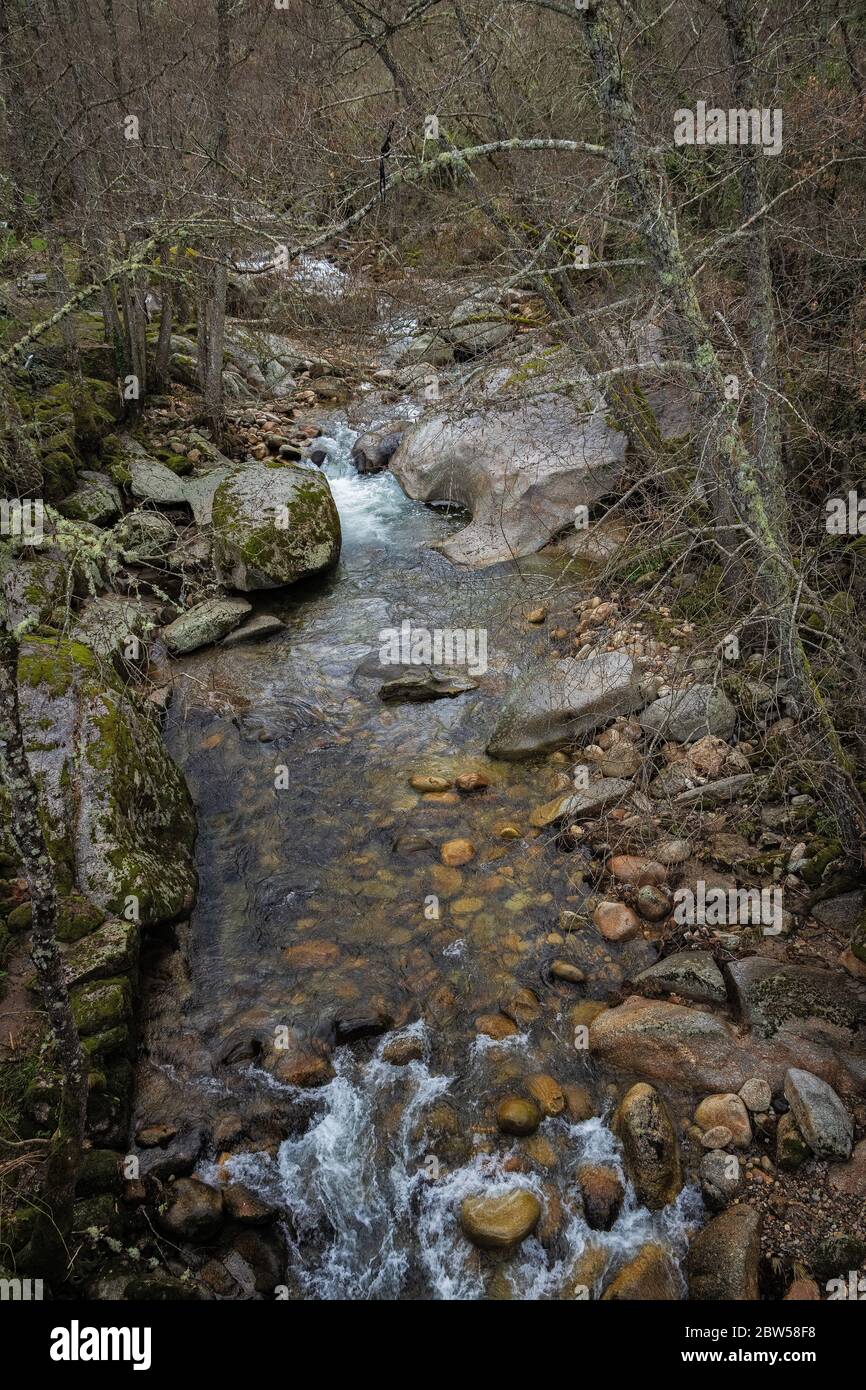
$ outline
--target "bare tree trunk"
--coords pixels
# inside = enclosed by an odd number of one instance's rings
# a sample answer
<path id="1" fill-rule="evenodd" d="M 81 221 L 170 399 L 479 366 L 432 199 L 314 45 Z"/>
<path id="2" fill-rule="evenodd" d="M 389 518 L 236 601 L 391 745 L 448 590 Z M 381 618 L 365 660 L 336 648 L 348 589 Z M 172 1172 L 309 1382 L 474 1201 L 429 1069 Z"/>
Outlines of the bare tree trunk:
<path id="1" fill-rule="evenodd" d="M 222 378 L 227 282 L 227 270 L 222 246 L 216 242 L 213 259 L 203 268 L 200 286 L 199 311 L 199 377 L 204 400 L 205 413 L 217 443 L 221 439 L 224 425 L 224 408 Z M 227 215 L 228 209 L 223 206 L 227 182 L 226 160 L 228 152 L 228 96 L 230 73 L 229 0 L 216 0 L 216 58 L 212 93 L 213 129 L 213 188 L 218 212 Z"/>
<path id="2" fill-rule="evenodd" d="M 154 361 L 154 384 L 159 388 L 163 388 L 168 381 L 174 304 L 173 282 L 170 277 L 171 261 L 171 252 L 164 246 L 161 251 L 161 263 L 165 273 L 161 282 L 161 305 L 158 337 Z"/>
<path id="3" fill-rule="evenodd" d="M 47 1206 L 37 1220 L 29 1245 L 21 1258 L 22 1266 L 44 1275 L 62 1273 L 67 1259 L 64 1236 L 68 1234 L 86 1119 L 88 1080 L 85 1061 L 73 1015 L 56 937 L 57 905 L 54 871 L 40 821 L 39 793 L 26 757 L 20 715 L 17 680 L 18 641 L 5 625 L 0 628 L 0 755 L 5 785 L 11 801 L 13 836 L 20 854 L 31 895 L 33 919 L 31 952 L 63 1079 L 58 1126 L 51 1140 L 42 1195 Z"/>
<path id="4" fill-rule="evenodd" d="M 746 144 L 740 151 L 741 220 L 744 224 L 755 218 L 745 240 L 744 266 L 749 295 L 752 372 L 754 379 L 751 401 L 752 450 L 758 463 L 758 475 L 767 505 L 780 517 L 786 517 L 787 511 L 782 470 L 778 388 L 777 342 L 767 221 L 759 215 L 765 203 L 762 157 L 755 144 Z M 734 90 L 737 106 L 749 109 L 756 106 L 755 79 L 756 43 L 749 0 L 722 0 L 734 73 Z"/>
<path id="5" fill-rule="evenodd" d="M 772 516 L 766 502 L 760 464 L 747 450 L 737 416 L 737 403 L 726 399 L 724 376 L 680 243 L 664 170 L 643 145 L 638 132 L 636 113 L 627 88 L 618 47 L 604 13 L 604 0 L 589 0 L 589 8 L 578 15 L 586 37 L 603 113 L 609 128 L 613 157 L 635 211 L 661 291 L 668 302 L 680 358 L 689 364 L 694 386 L 692 395 L 700 445 L 710 470 L 716 521 L 728 526 L 726 499 L 730 499 L 769 618 L 775 623 L 782 670 L 807 732 L 811 735 L 814 773 L 822 785 L 828 807 L 835 818 L 843 851 L 852 862 L 863 863 L 862 841 L 866 811 L 855 787 L 831 717 L 816 686 L 798 629 L 794 585 L 796 574 L 783 516 Z"/>

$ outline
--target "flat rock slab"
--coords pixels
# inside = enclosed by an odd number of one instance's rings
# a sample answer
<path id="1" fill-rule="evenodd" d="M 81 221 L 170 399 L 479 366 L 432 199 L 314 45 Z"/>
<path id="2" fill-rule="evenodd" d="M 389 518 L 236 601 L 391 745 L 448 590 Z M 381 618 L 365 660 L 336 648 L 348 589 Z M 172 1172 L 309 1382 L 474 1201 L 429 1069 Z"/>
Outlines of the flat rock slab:
<path id="1" fill-rule="evenodd" d="M 568 658 L 536 666 L 522 673 L 513 684 L 487 746 L 489 756 L 509 760 L 520 760 L 561 748 L 594 731 L 621 715 L 630 714 L 644 703 L 639 684 L 640 672 L 625 653 L 611 652 L 584 659 Z"/>
<path id="2" fill-rule="evenodd" d="M 123 436 L 121 440 L 124 456 L 124 462 L 130 473 L 130 490 L 134 496 L 164 506 L 188 505 L 198 526 L 211 524 L 214 495 L 220 484 L 233 473 L 235 466 L 228 459 L 210 468 L 207 473 L 197 477 L 179 476 L 159 460 L 153 457 L 136 441 L 129 436 Z"/>
<path id="3" fill-rule="evenodd" d="M 681 951 L 670 955 L 643 971 L 634 978 L 633 984 L 645 994 L 673 993 L 695 1001 L 722 1004 L 727 1003 L 727 992 L 723 976 L 712 955 L 705 951 Z"/>
<path id="4" fill-rule="evenodd" d="M 834 1034 L 840 1029 L 852 1039 L 858 1034 L 866 1039 L 866 987 L 842 972 L 782 963 L 758 956 L 730 962 L 726 968 L 733 1003 L 741 1019 L 761 1036 L 770 1037 L 779 1029 L 819 1031 L 822 1025 L 829 1025 Z"/>
<path id="5" fill-rule="evenodd" d="M 590 1023 L 589 1052 L 596 1062 L 655 1082 L 707 1092 L 737 1091 L 750 1077 L 764 1077 L 775 1091 L 781 1090 L 789 1068 L 806 1067 L 831 1085 L 855 1089 L 866 1080 L 866 1055 L 782 1031 L 770 1038 L 742 1037 L 726 1019 L 700 1009 L 632 995 L 620 1006 L 606 1010 Z"/>
<path id="6" fill-rule="evenodd" d="M 853 1119 L 830 1085 L 804 1069 L 793 1068 L 787 1072 L 784 1084 L 784 1093 L 801 1134 L 817 1157 L 824 1159 L 848 1160 L 852 1152 L 854 1127 Z"/>
<path id="7" fill-rule="evenodd" d="M 239 598 L 210 598 L 185 612 L 163 629 L 162 638 L 168 650 L 173 654 L 182 654 L 220 640 L 236 627 L 252 610 L 251 603 Z"/>
<path id="8" fill-rule="evenodd" d="M 828 1180 L 831 1188 L 841 1193 L 866 1198 L 866 1138 L 855 1146 L 849 1161 L 835 1165 L 830 1170 Z"/>
<path id="9" fill-rule="evenodd" d="M 421 703 L 444 698 L 454 698 L 477 688 L 477 682 L 468 677 L 428 668 L 422 668 L 416 671 L 409 671 L 383 683 L 378 692 L 381 701 L 396 703 Z"/>
<path id="10" fill-rule="evenodd" d="M 221 644 L 225 647 L 234 646 L 245 642 L 264 640 L 285 630 L 285 624 L 273 615 L 261 614 L 254 616 L 226 636 Z"/>
<path id="11" fill-rule="evenodd" d="M 619 778 L 602 778 L 585 789 L 571 794 L 556 798 L 533 811 L 530 817 L 530 824 L 536 828 L 542 828 L 563 820 L 575 821 L 594 817 L 604 812 L 606 807 L 623 801 L 634 789 L 633 782 Z"/>

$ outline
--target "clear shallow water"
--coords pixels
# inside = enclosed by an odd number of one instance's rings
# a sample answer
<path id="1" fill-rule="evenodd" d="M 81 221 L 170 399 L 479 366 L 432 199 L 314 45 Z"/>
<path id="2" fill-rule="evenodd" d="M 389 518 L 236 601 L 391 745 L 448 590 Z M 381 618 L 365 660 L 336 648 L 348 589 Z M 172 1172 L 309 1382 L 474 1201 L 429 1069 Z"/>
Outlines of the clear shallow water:
<path id="1" fill-rule="evenodd" d="M 288 1288 L 300 1298 L 489 1297 L 493 1278 L 501 1297 L 556 1298 L 589 1236 L 575 1197 L 573 1171 L 583 1155 L 617 1163 L 615 1142 L 605 1124 L 545 1120 L 527 1172 L 506 1172 L 509 1151 L 491 1127 L 492 1103 L 531 1072 L 550 1071 L 560 1082 L 590 1085 L 603 1109 L 609 1102 L 590 1062 L 573 1048 L 569 1008 L 622 978 L 610 947 L 584 943 L 585 990 L 551 979 L 549 962 L 563 951 L 557 915 L 582 901 L 581 859 L 528 825 L 530 810 L 562 788 L 562 768 L 492 763 L 483 752 L 490 726 L 514 672 L 543 651 L 546 638 L 525 624 L 524 611 L 546 597 L 555 576 L 549 563 L 460 573 L 428 546 L 462 522 L 407 500 L 390 474 L 361 478 L 348 460 L 355 432 L 333 419 L 324 463 L 341 517 L 344 541 L 340 564 L 330 576 L 259 602 L 286 622 L 286 631 L 266 643 L 197 653 L 181 666 L 166 736 L 198 806 L 200 892 L 191 923 L 149 963 L 137 1124 L 172 1121 L 201 1140 L 205 1175 L 240 1178 L 275 1202 L 285 1216 Z M 384 675 L 378 659 L 381 631 L 406 619 L 427 627 L 483 627 L 488 635 L 489 669 L 470 694 L 424 704 L 387 705 L 377 695 Z M 558 1233 L 526 1242 L 502 1270 L 480 1258 L 460 1234 L 457 1212 L 464 1195 L 521 1184 L 563 1208 Z M 658 1215 L 640 1210 L 630 1194 L 612 1233 L 593 1237 L 617 1264 L 652 1235 L 678 1253 L 694 1198 Z M 273 1040 L 281 1028 L 297 1047 L 330 1057 L 334 1077 L 313 1091 L 284 1084 Z M 420 796 L 407 781 L 415 773 L 485 772 L 492 784 L 482 796 Z M 475 1020 L 526 989 L 536 1001 L 517 1034 L 498 1043 L 476 1034 Z M 399 1068 L 382 1060 L 381 1048 L 400 1029 L 422 1045 L 422 1056 Z M 460 870 L 441 866 L 438 847 L 453 838 L 470 838 L 478 855 Z M 517 827 L 518 839 L 502 839 L 504 825 Z"/>

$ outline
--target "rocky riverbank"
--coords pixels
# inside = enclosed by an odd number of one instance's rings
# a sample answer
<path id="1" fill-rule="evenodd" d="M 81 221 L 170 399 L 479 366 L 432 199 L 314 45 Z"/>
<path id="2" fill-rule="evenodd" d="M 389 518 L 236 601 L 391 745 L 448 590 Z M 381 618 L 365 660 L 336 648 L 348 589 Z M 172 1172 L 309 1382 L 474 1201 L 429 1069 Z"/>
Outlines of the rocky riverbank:
<path id="1" fill-rule="evenodd" d="M 173 342 L 171 394 L 150 404 L 134 433 L 121 430 L 98 382 L 89 412 L 48 387 L 51 433 L 41 457 L 50 500 L 42 546 L 20 548 L 2 578 L 11 617 L 25 628 L 19 676 L 25 732 L 61 886 L 61 946 L 90 1068 L 89 1144 L 79 1184 L 73 1286 L 93 1297 L 417 1296 L 749 1299 L 822 1297 L 866 1257 L 866 951 L 863 888 L 842 876 L 832 820 L 797 771 L 797 712 L 769 652 L 722 658 L 723 618 L 711 568 L 667 574 L 658 546 L 624 547 L 612 509 L 627 467 L 626 446 L 600 399 L 575 403 L 519 344 L 533 322 L 531 298 L 454 305 L 443 339 L 418 327 L 395 364 L 387 354 L 355 366 L 308 355 L 289 340 L 235 328 L 225 367 L 237 403 L 221 451 L 197 423 L 192 340 Z M 36 1144 L 53 1129 L 58 1092 L 31 989 L 26 888 L 7 839 L 3 856 L 7 1131 Z M 394 511 L 396 539 L 352 537 L 333 468 L 338 409 L 354 419 L 352 459 L 365 488 L 396 477 L 410 498 L 459 506 L 459 521 L 423 513 L 425 555 L 407 511 Z M 490 647 L 488 669 L 384 668 L 377 644 L 405 615 L 414 629 L 479 627 Z M 7 1267 L 27 1241 L 39 1176 L 37 1160 L 17 1173 L 3 1226 Z M 673 456 L 688 427 L 660 387 L 656 409 Z M 574 510 L 584 508 L 611 564 L 599 579 Z M 359 1204 L 385 1255 L 358 1246 L 351 1219 Z M 329 1134 L 349 1157 L 329 1169 Z M 421 394 L 432 371 L 442 394 Z M 517 406 L 529 379 L 532 408 Z"/>

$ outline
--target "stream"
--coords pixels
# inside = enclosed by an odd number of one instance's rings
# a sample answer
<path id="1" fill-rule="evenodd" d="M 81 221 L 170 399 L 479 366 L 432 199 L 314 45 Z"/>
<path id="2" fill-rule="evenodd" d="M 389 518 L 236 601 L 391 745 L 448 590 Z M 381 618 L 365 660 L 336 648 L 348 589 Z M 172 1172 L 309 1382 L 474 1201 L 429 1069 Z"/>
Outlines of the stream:
<path id="1" fill-rule="evenodd" d="M 588 1232 L 573 1174 L 581 1162 L 620 1164 L 618 1144 L 603 1118 L 547 1117 L 532 1140 L 503 1142 L 490 1122 L 491 1102 L 529 1073 L 550 1071 L 559 1081 L 590 1087 L 602 1117 L 612 1110 L 612 1094 L 573 1042 L 569 1011 L 599 983 L 616 980 L 616 962 L 597 945 L 582 963 L 590 983 L 578 990 L 548 973 L 562 942 L 556 920 L 584 898 L 581 852 L 527 826 L 530 810 L 569 782 L 562 765 L 491 762 L 483 751 L 495 712 L 516 670 L 544 652 L 548 637 L 525 623 L 526 609 L 545 600 L 562 567 L 554 552 L 509 566 L 459 573 L 430 546 L 464 521 L 407 499 L 390 473 L 359 477 L 348 456 L 356 434 L 343 417 L 325 421 L 325 465 L 344 530 L 339 566 L 324 578 L 256 600 L 287 625 L 270 640 L 196 652 L 178 666 L 166 737 L 171 754 L 185 773 L 197 809 L 199 896 L 190 922 L 150 943 L 144 962 L 143 1036 L 135 1123 L 171 1123 L 196 1159 L 195 1172 L 212 1182 L 240 1181 L 280 1210 L 287 1297 L 312 1299 L 569 1298 L 569 1274 L 590 1237 L 616 1267 L 650 1238 L 680 1256 L 701 1204 L 692 1188 L 661 1214 L 640 1208 L 631 1188 L 611 1232 Z M 465 695 L 422 703 L 385 704 L 377 693 L 383 679 L 406 672 L 380 666 L 381 634 L 408 621 L 416 629 L 472 628 L 487 634 L 487 668 Z M 459 1202 L 471 1192 L 499 1192 L 518 1184 L 536 1191 L 548 1214 L 538 1231 L 503 1264 L 481 1258 L 459 1230 Z M 407 779 L 417 772 L 447 777 L 482 771 L 491 785 L 474 794 L 416 792 Z M 475 1019 L 496 1011 L 507 1000 L 520 1029 L 499 1040 L 477 1034 Z M 470 839 L 479 852 L 460 868 L 442 865 L 438 847 L 453 839 Z M 317 1087 L 295 1085 L 297 1057 L 327 1069 Z"/>

